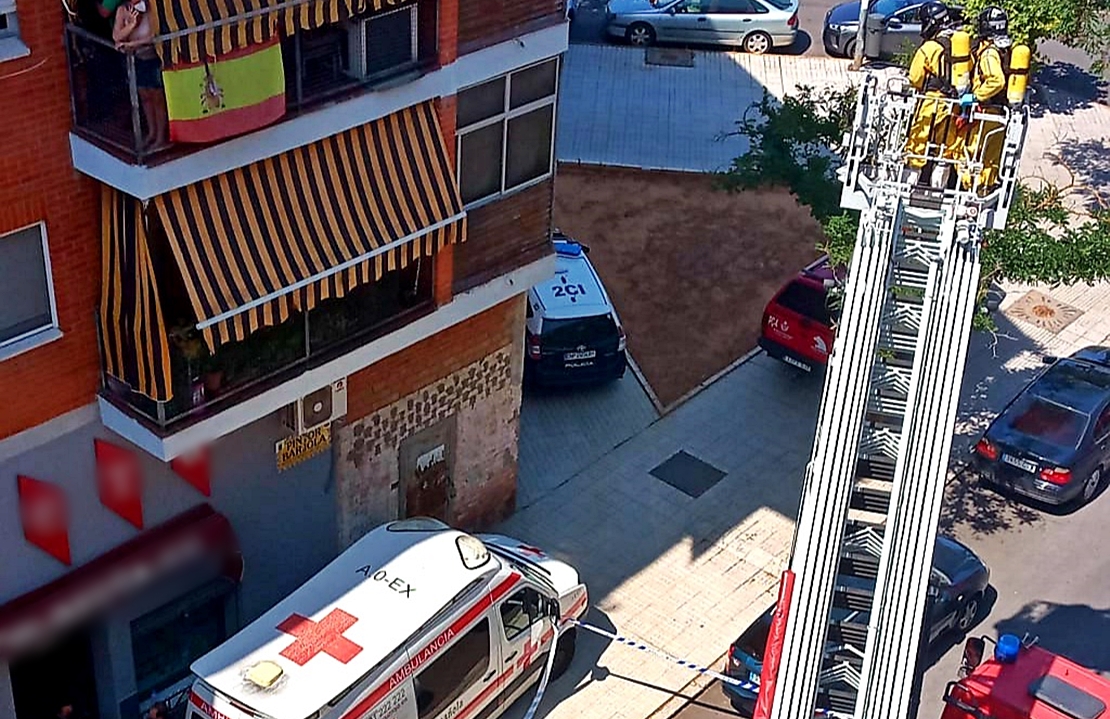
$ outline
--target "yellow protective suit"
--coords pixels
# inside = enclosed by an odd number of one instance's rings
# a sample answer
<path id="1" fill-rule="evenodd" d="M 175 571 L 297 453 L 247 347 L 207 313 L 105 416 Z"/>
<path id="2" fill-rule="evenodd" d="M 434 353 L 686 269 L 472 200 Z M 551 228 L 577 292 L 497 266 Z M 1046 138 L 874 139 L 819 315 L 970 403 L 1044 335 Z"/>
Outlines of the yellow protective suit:
<path id="1" fill-rule="evenodd" d="M 919 169 L 925 165 L 927 158 L 944 157 L 948 159 L 955 159 L 960 140 L 952 115 L 952 103 L 928 98 L 946 98 L 945 93 L 938 89 L 937 84 L 948 84 L 950 72 L 948 60 L 944 46 L 935 39 L 929 39 L 920 46 L 912 59 L 909 71 L 909 80 L 914 89 L 927 96 L 919 100 L 906 142 L 907 166 Z"/>
<path id="2" fill-rule="evenodd" d="M 1007 78 L 999 49 L 987 39 L 982 39 L 973 54 L 972 93 L 980 106 L 979 111 L 986 114 L 1003 115 Z M 1001 117 L 999 122 L 975 121 L 968 128 L 965 143 L 965 150 L 967 158 L 984 163 L 978 175 L 979 188 L 985 193 L 997 183 L 1005 130 Z M 970 189 L 975 178 L 965 169 L 961 169 L 961 180 L 965 188 Z"/>

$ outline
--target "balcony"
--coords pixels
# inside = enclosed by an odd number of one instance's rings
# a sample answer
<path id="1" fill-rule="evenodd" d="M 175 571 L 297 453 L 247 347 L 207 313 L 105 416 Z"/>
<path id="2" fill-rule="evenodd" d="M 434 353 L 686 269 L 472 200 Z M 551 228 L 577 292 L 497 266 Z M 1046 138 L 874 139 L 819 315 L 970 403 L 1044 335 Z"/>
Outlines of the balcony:
<path id="1" fill-rule="evenodd" d="M 170 125 L 176 143 L 155 127 L 177 119 L 167 112 L 167 95 L 172 109 L 182 108 L 180 84 L 168 79 L 193 66 L 201 65 L 201 87 L 208 78 L 219 78 L 218 68 L 205 77 L 204 60 L 214 46 L 210 34 L 250 37 L 251 44 L 229 45 L 227 56 L 215 55 L 214 68 L 226 58 L 272 43 L 279 45 L 283 91 L 275 109 L 270 101 L 267 120 L 255 127 L 242 126 L 244 133 L 301 116 L 321 107 L 369 92 L 381 92 L 408 83 L 438 67 L 438 0 L 415 0 L 388 3 L 388 9 L 347 13 L 368 4 L 353 0 L 331 0 L 334 16 L 347 19 L 315 27 L 299 27 L 288 33 L 292 22 L 280 12 L 315 11 L 329 0 L 298 0 L 274 5 L 280 9 L 221 19 L 200 28 L 176 30 L 162 22 L 162 31 L 147 48 L 118 51 L 109 37 L 72 23 L 65 27 L 74 134 L 127 164 L 152 167 L 188 155 L 234 136 L 229 135 L 205 142 L 204 133 L 180 140 L 189 134 Z M 229 85 L 202 99 L 199 112 L 208 113 L 210 99 L 235 110 L 233 96 L 237 89 Z M 285 31 L 254 45 L 258 31 L 250 23 L 261 19 L 285 25 Z M 205 119 L 213 126 L 212 120 L 231 115 L 228 111 Z M 276 63 L 266 66 L 276 79 L 279 73 Z M 150 0 L 168 7 L 170 0 Z"/>
<path id="2" fill-rule="evenodd" d="M 224 344 L 212 352 L 196 328 L 197 320 L 192 314 L 178 277 L 161 277 L 162 305 L 169 329 L 164 339 L 169 351 L 171 397 L 159 402 L 129 387 L 104 371 L 102 375 L 102 397 L 157 435 L 166 436 L 218 414 L 235 405 L 292 380 L 311 369 L 327 363 L 434 311 L 432 258 L 423 258 L 402 269 L 389 272 L 376 282 L 358 287 L 342 298 L 326 300 L 307 312 L 296 312 L 280 324 L 255 331 L 242 340 Z"/>

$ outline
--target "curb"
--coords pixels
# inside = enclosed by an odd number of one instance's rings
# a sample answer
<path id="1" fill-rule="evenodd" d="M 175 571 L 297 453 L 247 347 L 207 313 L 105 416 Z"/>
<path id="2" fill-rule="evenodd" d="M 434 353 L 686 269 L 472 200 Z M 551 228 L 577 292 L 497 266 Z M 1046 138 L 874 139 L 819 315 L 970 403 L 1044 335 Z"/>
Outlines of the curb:
<path id="1" fill-rule="evenodd" d="M 656 411 L 659 416 L 656 421 L 664 416 L 666 411 L 639 366 L 632 357 L 631 352 L 626 353 L 628 365 L 639 383 L 644 390 Z"/>
<path id="2" fill-rule="evenodd" d="M 704 380 L 691 390 L 660 411 L 662 415 L 668 414 L 687 402 L 714 383 L 763 352 L 762 348 L 757 346 L 708 378 Z"/>
<path id="3" fill-rule="evenodd" d="M 679 712 L 696 699 L 698 695 L 712 684 L 716 680 L 706 675 L 697 674 L 694 678 L 678 689 L 656 709 L 647 715 L 644 719 L 668 719 Z M 728 655 L 727 650 L 709 666 L 720 666 L 726 659 Z"/>

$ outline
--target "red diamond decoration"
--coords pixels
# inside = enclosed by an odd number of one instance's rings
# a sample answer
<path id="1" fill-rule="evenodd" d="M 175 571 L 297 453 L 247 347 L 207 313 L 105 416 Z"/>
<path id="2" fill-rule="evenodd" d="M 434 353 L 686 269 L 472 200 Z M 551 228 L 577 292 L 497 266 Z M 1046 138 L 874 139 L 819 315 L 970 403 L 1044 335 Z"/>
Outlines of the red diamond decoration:
<path id="1" fill-rule="evenodd" d="M 345 664 L 362 651 L 362 647 L 341 635 L 357 622 L 357 618 L 339 609 L 334 609 L 318 623 L 301 615 L 295 613 L 279 624 L 276 629 L 298 638 L 279 654 L 301 667 L 320 653 L 324 653 Z"/>

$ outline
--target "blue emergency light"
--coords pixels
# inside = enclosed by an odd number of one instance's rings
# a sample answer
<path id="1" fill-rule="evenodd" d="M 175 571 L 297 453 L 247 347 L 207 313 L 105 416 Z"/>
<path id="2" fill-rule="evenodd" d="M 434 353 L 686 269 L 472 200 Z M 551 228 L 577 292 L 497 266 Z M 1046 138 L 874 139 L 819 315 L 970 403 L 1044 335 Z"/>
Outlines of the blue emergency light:
<path id="1" fill-rule="evenodd" d="M 1016 661 L 1021 647 L 1021 641 L 1016 635 L 1010 634 L 1003 634 L 999 638 L 995 647 L 994 654 L 994 658 L 1001 663 L 1006 664 L 1010 664 Z"/>
<path id="2" fill-rule="evenodd" d="M 578 257 L 582 255 L 582 248 L 579 243 L 570 241 L 557 241 L 553 243 L 557 255 L 569 257 Z"/>

